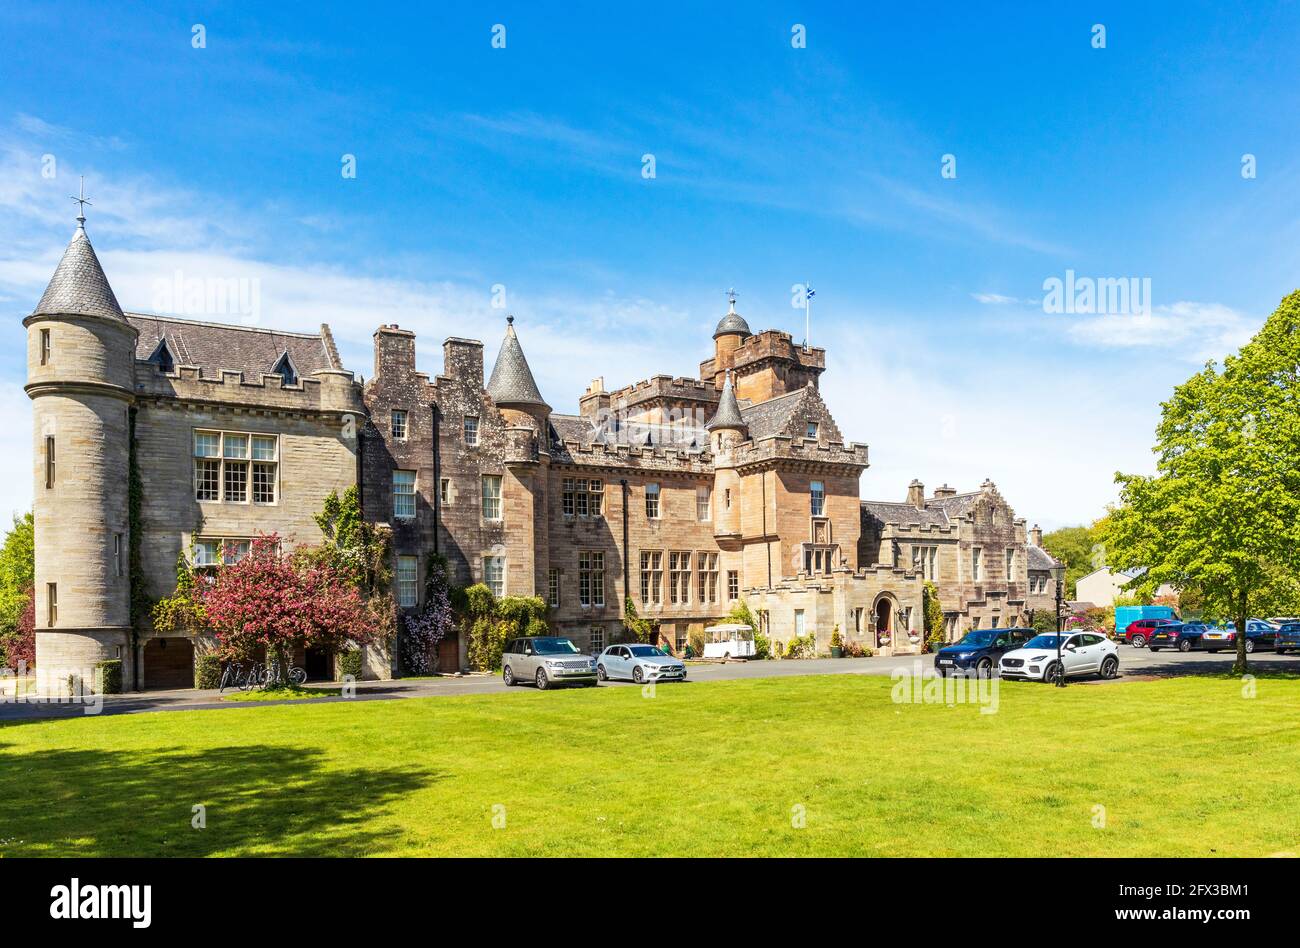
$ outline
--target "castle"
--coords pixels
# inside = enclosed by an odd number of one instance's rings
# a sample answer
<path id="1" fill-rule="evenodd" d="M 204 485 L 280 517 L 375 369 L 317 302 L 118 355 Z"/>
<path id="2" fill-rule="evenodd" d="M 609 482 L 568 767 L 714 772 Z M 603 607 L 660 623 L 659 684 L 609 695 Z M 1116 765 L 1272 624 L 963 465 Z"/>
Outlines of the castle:
<path id="1" fill-rule="evenodd" d="M 427 553 L 446 555 L 456 583 L 484 582 L 498 595 L 539 595 L 547 601 L 552 629 L 595 651 L 621 635 L 624 597 L 659 625 L 660 640 L 680 651 L 692 631 L 721 618 L 743 599 L 774 644 L 805 636 L 824 652 L 834 631 L 890 655 L 920 652 L 923 584 L 936 583 L 950 639 L 972 627 L 1022 622 L 1030 610 L 1053 608 L 1049 557 L 990 480 L 972 493 L 910 485 L 905 503 L 861 501 L 858 482 L 868 466 L 868 447 L 846 439 L 818 392 L 826 354 L 773 329 L 754 333 L 732 304 L 713 331 L 713 351 L 694 378 L 659 376 L 614 390 L 594 380 L 571 415 L 552 411 L 531 372 L 511 317 L 487 385 L 481 341 L 447 338 L 440 375 L 417 371 L 414 333 L 390 324 L 374 332 L 374 374 L 363 384 L 342 364 L 328 326 L 310 335 L 122 311 L 79 219 L 77 229 L 38 305 L 28 318 L 28 393 L 33 403 L 38 681 L 92 680 L 95 662 L 121 658 L 126 688 L 191 687 L 194 657 L 212 643 L 131 624 L 131 571 L 142 594 L 154 599 L 170 594 L 180 554 L 202 569 L 239 558 L 255 534 L 276 532 L 292 544 L 322 541 L 313 517 L 327 493 L 358 484 L 365 518 L 393 526 L 395 596 L 401 609 L 418 610 Z M 392 654 L 373 646 L 364 653 L 363 676 L 388 678 L 397 671 Z M 440 671 L 466 667 L 466 642 L 447 639 L 437 656 Z M 314 678 L 332 675 L 332 655 L 299 655 Z M 135 464 L 141 487 L 133 493 L 127 473 Z"/>

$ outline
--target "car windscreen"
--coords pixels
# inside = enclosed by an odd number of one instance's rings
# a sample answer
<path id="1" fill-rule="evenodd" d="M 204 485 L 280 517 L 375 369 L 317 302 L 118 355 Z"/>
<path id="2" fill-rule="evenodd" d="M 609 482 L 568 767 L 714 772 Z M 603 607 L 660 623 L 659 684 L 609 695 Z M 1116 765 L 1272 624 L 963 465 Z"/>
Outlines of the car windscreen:
<path id="1" fill-rule="evenodd" d="M 540 638 L 534 640 L 533 644 L 537 653 L 543 655 L 574 654 L 579 654 L 579 650 L 568 638 Z"/>
<path id="2" fill-rule="evenodd" d="M 1030 640 L 1024 647 L 1035 649 L 1057 649 L 1057 644 L 1058 636 L 1054 635 L 1039 635 Z"/>
<path id="3" fill-rule="evenodd" d="M 972 630 L 965 635 L 959 644 L 963 646 L 979 648 L 991 646 L 997 633 L 992 630 Z"/>
<path id="4" fill-rule="evenodd" d="M 629 646 L 632 655 L 636 657 L 666 657 L 666 653 L 657 647 L 646 645 Z"/>

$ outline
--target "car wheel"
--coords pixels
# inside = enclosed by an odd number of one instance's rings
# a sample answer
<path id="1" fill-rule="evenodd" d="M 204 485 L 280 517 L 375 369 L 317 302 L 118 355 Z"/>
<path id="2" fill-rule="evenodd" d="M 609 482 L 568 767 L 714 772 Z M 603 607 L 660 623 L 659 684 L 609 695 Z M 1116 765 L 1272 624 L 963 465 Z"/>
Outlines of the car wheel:
<path id="1" fill-rule="evenodd" d="M 607 673 L 603 664 L 598 664 L 597 669 L 597 677 L 599 681 L 607 681 Z"/>
<path id="2" fill-rule="evenodd" d="M 991 660 L 987 658 L 983 658 L 977 663 L 976 670 L 977 677 L 991 677 L 993 666 Z"/>
<path id="3" fill-rule="evenodd" d="M 636 666 L 633 671 L 633 681 L 638 684 L 642 683 L 644 676 L 641 666 Z"/>
<path id="4" fill-rule="evenodd" d="M 1287 650 L 1282 648 L 1276 648 L 1275 650 L 1277 655 L 1285 655 L 1287 652 Z"/>
<path id="5" fill-rule="evenodd" d="M 1153 646 L 1149 650 L 1150 652 L 1155 653 L 1159 652 L 1161 649 Z"/>
<path id="6" fill-rule="evenodd" d="M 512 669 L 507 665 L 503 670 L 503 682 L 505 686 L 510 687 L 515 685 L 516 681 L 513 675 Z"/>
<path id="7" fill-rule="evenodd" d="M 1189 640 L 1180 640 L 1178 647 L 1179 652 L 1188 652 L 1192 650 L 1192 642 Z"/>
<path id="8" fill-rule="evenodd" d="M 1255 652 L 1255 644 L 1253 640 L 1247 640 L 1245 644 L 1245 651 L 1249 654 Z"/>
<path id="9" fill-rule="evenodd" d="M 1061 673 L 1061 667 L 1060 663 L 1053 661 L 1046 668 L 1043 675 L 1043 680 L 1045 683 L 1054 684 L 1060 679 Z"/>
<path id="10" fill-rule="evenodd" d="M 1118 660 L 1115 656 L 1107 656 L 1102 662 L 1100 668 L 1100 674 L 1103 679 L 1112 679 L 1117 677 L 1119 665 Z"/>
<path id="11" fill-rule="evenodd" d="M 546 690 L 550 684 L 547 676 L 545 670 L 539 668 L 536 674 L 536 687 L 540 690 Z"/>
<path id="12" fill-rule="evenodd" d="M 1140 634 L 1133 636 L 1131 644 L 1136 648 L 1144 648 L 1148 642 L 1144 635 Z"/>
<path id="13" fill-rule="evenodd" d="M 1219 650 L 1220 649 L 1206 649 L 1207 653 L 1212 654 L 1217 654 Z"/>

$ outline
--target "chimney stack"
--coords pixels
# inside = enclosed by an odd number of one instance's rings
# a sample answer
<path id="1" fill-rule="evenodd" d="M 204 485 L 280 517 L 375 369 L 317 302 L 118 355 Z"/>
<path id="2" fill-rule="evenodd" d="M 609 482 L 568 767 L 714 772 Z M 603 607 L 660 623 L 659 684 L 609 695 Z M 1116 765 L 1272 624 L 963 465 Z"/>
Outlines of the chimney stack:
<path id="1" fill-rule="evenodd" d="M 1036 523 L 1030 532 L 1030 541 L 1035 547 L 1042 548 L 1042 532 L 1041 527 Z"/>
<path id="2" fill-rule="evenodd" d="M 909 485 L 908 489 L 907 502 L 918 510 L 925 510 L 925 500 L 924 485 L 918 479 L 914 479 Z"/>

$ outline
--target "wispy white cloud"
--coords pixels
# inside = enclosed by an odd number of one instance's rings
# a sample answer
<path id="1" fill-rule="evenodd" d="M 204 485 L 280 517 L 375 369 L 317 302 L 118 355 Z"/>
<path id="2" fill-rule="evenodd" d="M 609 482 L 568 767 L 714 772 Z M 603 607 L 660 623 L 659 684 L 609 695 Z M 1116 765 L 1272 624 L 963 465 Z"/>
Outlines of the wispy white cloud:
<path id="1" fill-rule="evenodd" d="M 1066 335 L 1078 344 L 1102 348 L 1135 349 L 1145 348 L 1165 350 L 1191 362 L 1202 362 L 1208 359 L 1220 360 L 1246 343 L 1262 325 L 1262 318 L 1250 317 L 1222 304 L 1183 301 L 1154 307 L 1151 313 L 1143 315 L 1103 315 L 1063 317 L 1071 320 L 1066 326 Z"/>

